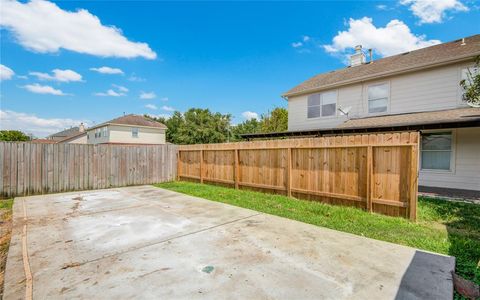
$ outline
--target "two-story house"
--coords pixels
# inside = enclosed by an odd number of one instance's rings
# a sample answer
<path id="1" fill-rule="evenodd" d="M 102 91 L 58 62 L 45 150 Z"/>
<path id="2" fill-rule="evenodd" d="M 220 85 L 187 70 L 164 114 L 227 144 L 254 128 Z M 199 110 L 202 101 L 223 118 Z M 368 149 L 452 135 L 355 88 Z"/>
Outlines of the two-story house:
<path id="1" fill-rule="evenodd" d="M 81 131 L 58 142 L 62 143 L 95 144 L 143 144 L 145 145 L 166 144 L 165 133 L 167 127 L 163 124 L 149 119 L 140 115 L 129 114 L 91 127 L 86 129 L 81 125 Z"/>
<path id="2" fill-rule="evenodd" d="M 314 136 L 393 131 L 416 130 L 421 131 L 421 138 L 419 182 L 420 187 L 437 187 L 480 191 L 480 108 L 469 107 L 462 99 L 463 91 L 459 83 L 466 75 L 468 69 L 475 73 L 474 62 L 476 57 L 480 55 L 480 34 L 470 37 L 376 60 L 367 60 L 359 45 L 348 67 L 315 76 L 291 89 L 282 96 L 288 101 L 288 132 L 244 135 L 245 138 L 266 138 L 288 136 Z"/>

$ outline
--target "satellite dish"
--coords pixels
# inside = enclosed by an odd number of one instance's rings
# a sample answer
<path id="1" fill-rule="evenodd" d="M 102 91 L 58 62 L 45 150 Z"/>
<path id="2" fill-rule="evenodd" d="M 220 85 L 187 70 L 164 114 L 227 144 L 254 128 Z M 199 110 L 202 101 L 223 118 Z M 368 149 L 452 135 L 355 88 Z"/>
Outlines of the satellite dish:
<path id="1" fill-rule="evenodd" d="M 340 106 L 339 105 L 338 109 L 342 114 L 348 116 L 349 113 L 352 108 L 351 106 L 350 106 L 343 108 Z"/>
<path id="2" fill-rule="evenodd" d="M 468 106 L 475 108 L 479 108 L 480 107 L 480 103 L 476 103 L 476 104 L 468 102 L 466 102 Z"/>

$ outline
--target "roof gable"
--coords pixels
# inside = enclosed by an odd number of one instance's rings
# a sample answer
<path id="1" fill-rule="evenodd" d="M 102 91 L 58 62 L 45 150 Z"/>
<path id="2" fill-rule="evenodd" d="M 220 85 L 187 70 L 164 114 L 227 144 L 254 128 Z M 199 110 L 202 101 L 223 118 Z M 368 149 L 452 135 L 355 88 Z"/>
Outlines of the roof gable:
<path id="1" fill-rule="evenodd" d="M 91 130 L 102 126 L 109 125 L 123 125 L 132 126 L 151 127 L 155 128 L 166 129 L 167 127 L 163 124 L 159 122 L 153 121 L 141 115 L 129 114 L 130 115 L 125 115 L 111 120 L 89 128 L 86 130 Z"/>

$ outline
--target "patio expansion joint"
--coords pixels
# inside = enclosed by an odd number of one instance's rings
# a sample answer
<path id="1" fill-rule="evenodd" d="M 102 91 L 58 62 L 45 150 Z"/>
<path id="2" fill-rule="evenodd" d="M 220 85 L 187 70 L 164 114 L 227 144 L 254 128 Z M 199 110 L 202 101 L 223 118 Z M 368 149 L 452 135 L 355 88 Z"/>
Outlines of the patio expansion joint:
<path id="1" fill-rule="evenodd" d="M 189 236 L 208 231 L 217 228 L 231 224 L 251 218 L 264 214 L 262 213 L 256 213 L 245 217 L 239 218 L 219 224 L 198 230 L 191 232 L 168 238 L 158 241 L 150 243 L 145 244 L 138 247 L 131 248 L 126 250 L 110 254 L 105 255 L 97 258 L 81 262 L 74 262 L 63 267 L 62 269 L 66 269 L 72 267 L 77 267 L 94 262 L 97 262 L 104 259 L 113 257 L 127 253 L 137 251 L 137 250 L 164 243 Z"/>

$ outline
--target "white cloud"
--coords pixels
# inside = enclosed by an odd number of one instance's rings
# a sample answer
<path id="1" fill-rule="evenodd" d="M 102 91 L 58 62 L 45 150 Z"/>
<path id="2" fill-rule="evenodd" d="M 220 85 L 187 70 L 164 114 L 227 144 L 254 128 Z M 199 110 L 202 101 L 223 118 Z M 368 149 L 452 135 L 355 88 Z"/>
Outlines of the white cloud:
<path id="1" fill-rule="evenodd" d="M 124 74 L 124 73 L 121 69 L 117 68 L 113 68 L 105 66 L 97 68 L 90 68 L 91 71 L 94 71 L 103 74 Z"/>
<path id="2" fill-rule="evenodd" d="M 308 42 L 311 38 L 309 36 L 305 35 L 304 35 L 302 39 L 303 39 L 304 42 Z"/>
<path id="3" fill-rule="evenodd" d="M 59 96 L 63 96 L 67 95 L 67 94 L 60 90 L 47 85 L 41 85 L 37 83 L 33 83 L 35 84 L 31 84 L 23 86 L 24 88 L 33 93 L 42 94 L 47 94 Z"/>
<path id="4" fill-rule="evenodd" d="M 168 97 L 164 97 L 160 99 L 161 101 L 166 102 L 170 99 Z"/>
<path id="5" fill-rule="evenodd" d="M 112 84 L 112 86 L 116 88 L 118 91 L 123 92 L 125 93 L 129 91 L 129 89 L 125 87 L 120 85 Z"/>
<path id="6" fill-rule="evenodd" d="M 171 111 L 171 112 L 175 111 L 175 108 L 168 106 L 165 105 L 161 107 L 162 110 L 167 111 Z"/>
<path id="7" fill-rule="evenodd" d="M 33 134 L 38 137 L 42 137 L 65 129 L 73 126 L 77 126 L 81 123 L 87 124 L 91 122 L 87 120 L 78 120 L 66 118 L 41 118 L 31 114 L 24 113 L 7 110 L 0 110 L 0 118 L 2 121 L 0 124 L 0 129 L 11 130 L 20 130 L 24 132 Z"/>
<path id="8" fill-rule="evenodd" d="M 1 0 L 2 8 L 0 12 L 0 25 L 10 30 L 14 35 L 16 39 L 23 47 L 36 52 L 45 53 L 58 52 L 61 48 L 75 52 L 104 57 L 121 57 L 126 58 L 143 57 L 149 59 L 156 59 L 156 54 L 147 44 L 129 41 L 123 34 L 121 30 L 113 26 L 106 26 L 102 24 L 99 18 L 84 9 L 80 9 L 74 12 L 63 10 L 54 3 L 42 0 L 34 0 L 25 3 L 11 0 Z"/>
<path id="9" fill-rule="evenodd" d="M 0 64 L 0 81 L 6 80 L 10 80 L 13 76 L 14 75 L 14 71 L 8 67 L 2 64 Z"/>
<path id="10" fill-rule="evenodd" d="M 248 119 L 246 120 L 254 119 L 258 119 L 259 117 L 258 113 L 250 111 L 246 111 L 242 113 L 243 118 Z"/>
<path id="11" fill-rule="evenodd" d="M 73 82 L 82 81 L 82 75 L 72 70 L 66 69 L 67 70 L 55 69 L 53 70 L 52 71 L 53 75 L 47 74 L 49 73 L 34 72 L 30 72 L 29 75 L 36 76 L 38 79 L 43 80 L 49 80 L 63 82 Z"/>
<path id="12" fill-rule="evenodd" d="M 152 104 L 148 104 L 144 106 L 149 109 L 156 110 L 158 109 L 156 105 Z"/>
<path id="13" fill-rule="evenodd" d="M 470 10 L 463 3 L 457 0 L 401 0 L 400 3 L 404 5 L 408 6 L 415 16 L 419 18 L 421 24 L 426 23 L 441 23 L 446 16 L 446 12 L 449 11 L 464 12 Z"/>
<path id="14" fill-rule="evenodd" d="M 332 44 L 323 46 L 326 51 L 333 54 L 343 53 L 347 50 L 353 48 L 357 45 L 361 45 L 365 48 L 370 48 L 374 49 L 376 53 L 382 56 L 388 56 L 421 48 L 439 44 L 440 40 L 427 40 L 424 35 L 416 35 L 411 32 L 409 27 L 401 21 L 397 20 L 392 20 L 384 27 L 376 27 L 372 22 L 372 18 L 364 17 L 360 19 L 350 19 L 348 23 L 349 28 L 345 31 L 340 31 L 333 39 Z"/>
<path id="15" fill-rule="evenodd" d="M 294 42 L 291 44 L 293 48 L 297 48 L 303 46 L 303 43 L 301 42 Z"/>
<path id="16" fill-rule="evenodd" d="M 110 89 L 105 92 L 100 92 L 93 94 L 96 96 L 105 96 L 116 97 L 125 96 L 126 94 L 122 92 L 118 92 L 112 89 Z"/>
<path id="17" fill-rule="evenodd" d="M 129 81 L 136 82 L 142 82 L 146 81 L 146 79 L 136 76 L 135 72 L 134 74 L 133 72 L 130 77 L 128 79 Z"/>
<path id="18" fill-rule="evenodd" d="M 141 99 L 152 99 L 156 98 L 156 94 L 153 92 L 144 92 L 142 91 L 139 97 Z"/>
<path id="19" fill-rule="evenodd" d="M 376 8 L 376 9 L 385 11 L 389 9 L 387 5 L 383 4 L 379 4 L 375 6 Z"/>

